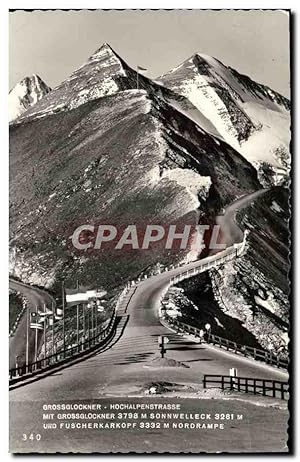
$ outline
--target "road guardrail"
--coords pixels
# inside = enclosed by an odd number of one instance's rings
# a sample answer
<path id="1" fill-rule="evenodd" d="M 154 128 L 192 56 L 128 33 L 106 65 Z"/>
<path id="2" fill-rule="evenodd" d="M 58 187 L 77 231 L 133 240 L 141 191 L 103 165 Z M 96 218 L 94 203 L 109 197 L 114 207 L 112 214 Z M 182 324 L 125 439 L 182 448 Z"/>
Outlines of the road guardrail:
<path id="1" fill-rule="evenodd" d="M 212 333 L 206 333 L 202 340 L 207 343 L 218 346 L 236 354 L 242 355 L 245 357 L 251 357 L 256 360 L 262 361 L 267 364 L 288 370 L 289 360 L 285 358 L 276 355 L 270 351 L 264 350 L 241 344 L 236 342 L 219 336 Z M 167 323 L 176 328 L 178 332 L 187 333 L 185 334 L 193 335 L 197 338 L 201 339 L 200 332 L 202 330 L 174 319 L 165 314 L 164 318 L 167 322 Z"/>
<path id="2" fill-rule="evenodd" d="M 177 283 L 206 271 L 220 265 L 233 260 L 243 254 L 246 244 L 246 239 L 249 232 L 245 230 L 243 241 L 228 248 L 214 255 L 199 261 L 199 265 L 193 267 L 177 275 L 170 278 L 169 284 L 163 294 L 161 302 L 167 293 L 169 288 Z M 264 361 L 266 363 L 281 368 L 287 369 L 289 363 L 288 359 L 274 355 L 272 352 L 244 345 L 238 343 L 211 333 L 206 335 L 206 339 L 207 343 L 211 343 L 234 353 L 252 357 L 256 360 Z M 180 331 L 200 337 L 200 329 L 181 322 L 172 318 L 165 312 L 164 317 L 168 323 L 174 326 Z M 163 309 L 159 308 L 162 314 Z"/>
<path id="3" fill-rule="evenodd" d="M 66 364 L 71 361 L 84 356 L 104 346 L 112 336 L 118 320 L 118 311 L 122 304 L 123 297 L 127 294 L 128 287 L 122 291 L 114 308 L 112 316 L 109 321 L 108 325 L 94 336 L 78 344 L 66 348 L 31 363 L 16 367 L 9 370 L 9 377 L 10 385 L 26 380 L 26 379 L 52 369 L 58 366 Z"/>
<path id="4" fill-rule="evenodd" d="M 289 390 L 289 386 L 288 382 L 266 379 L 245 377 L 216 375 L 204 375 L 203 384 L 203 388 L 211 388 L 215 387 L 227 390 L 250 393 L 257 395 L 270 396 L 274 398 L 280 398 L 284 400 L 288 399 Z"/>

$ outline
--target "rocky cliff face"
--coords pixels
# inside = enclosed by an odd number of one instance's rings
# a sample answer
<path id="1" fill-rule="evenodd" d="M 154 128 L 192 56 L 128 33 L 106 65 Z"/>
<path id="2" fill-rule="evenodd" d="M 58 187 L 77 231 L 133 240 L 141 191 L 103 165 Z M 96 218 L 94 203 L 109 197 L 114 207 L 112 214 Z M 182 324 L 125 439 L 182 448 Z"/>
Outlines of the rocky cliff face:
<path id="1" fill-rule="evenodd" d="M 46 85 L 40 77 L 34 74 L 34 75 L 25 78 L 18 83 L 9 93 L 8 101 L 9 103 L 9 122 L 10 122 L 16 119 L 23 113 L 39 101 L 47 94 L 51 91 L 51 88 Z"/>
<path id="2" fill-rule="evenodd" d="M 257 201 L 238 213 L 237 220 L 241 228 L 251 230 L 245 254 L 234 261 L 209 271 L 209 274 L 201 275 L 181 283 L 180 287 L 184 292 L 177 292 L 175 302 L 180 309 L 184 322 L 203 328 L 207 321 L 212 327 L 212 331 L 218 335 L 251 346 L 269 350 L 278 355 L 288 356 L 289 304 L 289 285 L 288 281 L 289 263 L 289 239 L 288 224 L 289 214 L 288 191 L 281 187 L 271 189 Z"/>
<path id="3" fill-rule="evenodd" d="M 193 106 L 188 108 L 192 115 L 198 111 L 204 118 L 209 120 L 215 133 L 238 151 L 257 168 L 261 180 L 266 184 L 280 184 L 289 171 L 290 114 L 289 116 L 290 104 L 286 98 L 266 86 L 253 81 L 247 76 L 241 74 L 214 58 L 197 53 L 176 68 L 159 78 L 162 83 L 176 93 L 185 96 Z M 268 178 L 263 173 L 269 167 Z"/>

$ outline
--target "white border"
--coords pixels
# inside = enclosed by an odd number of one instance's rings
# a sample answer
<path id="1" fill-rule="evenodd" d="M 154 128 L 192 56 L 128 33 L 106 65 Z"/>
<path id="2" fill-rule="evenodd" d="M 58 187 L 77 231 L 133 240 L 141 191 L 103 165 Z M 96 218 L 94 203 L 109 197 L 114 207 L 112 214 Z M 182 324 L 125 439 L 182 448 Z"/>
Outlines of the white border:
<path id="1" fill-rule="evenodd" d="M 289 8 L 283 0 L 264 1 L 252 0 L 253 1 L 244 0 L 243 2 L 235 0 L 224 2 L 224 0 L 218 0 L 204 1 L 200 2 L 195 0 L 176 1 L 164 0 L 132 0 L 128 1 L 116 0 L 74 0 L 70 1 L 66 0 L 29 0 L 25 1 L 19 0 L 12 0 L 9 5 L 9 8 L 15 8 L 22 9 L 26 8 L 41 9 L 53 8 L 62 9 L 78 8 L 81 9 L 95 8 L 102 9 L 162 9 L 186 9 L 188 8 L 201 9 L 284 9 Z"/>

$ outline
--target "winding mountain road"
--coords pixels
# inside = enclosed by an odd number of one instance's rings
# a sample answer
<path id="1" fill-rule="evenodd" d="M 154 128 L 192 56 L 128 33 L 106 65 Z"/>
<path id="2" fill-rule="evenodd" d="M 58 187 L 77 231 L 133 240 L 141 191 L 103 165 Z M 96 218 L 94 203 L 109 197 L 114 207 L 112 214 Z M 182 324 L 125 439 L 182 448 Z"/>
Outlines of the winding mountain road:
<path id="1" fill-rule="evenodd" d="M 32 432 L 36 429 L 42 434 L 44 442 L 38 446 L 39 450 L 49 450 L 49 446 L 81 449 L 91 447 L 95 450 L 103 447 L 103 440 L 96 433 L 85 442 L 78 435 L 71 432 L 57 432 L 55 444 L 49 440 L 49 432 L 41 430 L 41 422 L 37 423 L 41 415 L 41 404 L 64 401 L 75 402 L 82 400 L 94 401 L 100 398 L 117 396 L 122 397 L 122 402 L 127 402 L 125 397 L 133 393 L 139 394 L 152 383 L 161 382 L 169 382 L 197 389 L 201 389 L 203 374 L 215 374 L 228 375 L 230 368 L 234 367 L 239 371 L 237 375 L 286 381 L 288 377 L 285 372 L 255 361 L 223 351 L 210 345 L 197 343 L 191 339 L 175 333 L 162 325 L 158 317 L 160 297 L 168 285 L 171 276 L 176 276 L 189 269 L 199 266 L 199 260 L 164 273 L 156 275 L 140 283 L 128 293 L 128 303 L 123 305 L 123 311 L 119 312 L 120 320 L 115 336 L 110 345 L 90 358 L 61 370 L 56 373 L 10 391 L 11 419 L 11 446 L 15 448 L 37 448 L 37 446 L 25 445 L 20 441 L 20 434 L 25 427 Z M 265 192 L 258 191 L 237 200 L 227 208 L 224 216 L 220 217 L 220 224 L 226 225 L 226 244 L 236 242 L 237 233 L 241 233 L 233 219 L 235 211 L 245 206 Z M 154 368 L 152 360 L 159 356 L 158 339 L 159 335 L 167 335 L 170 341 L 167 346 L 166 358 L 172 358 L 183 363 L 188 367 L 172 367 Z M 30 407 L 34 401 L 34 408 Z"/>
<path id="2" fill-rule="evenodd" d="M 222 232 L 222 239 L 226 246 L 230 246 L 238 242 L 242 241 L 243 237 L 243 233 L 237 224 L 235 220 L 235 213 L 253 202 L 258 198 L 267 192 L 270 189 L 261 189 L 251 194 L 243 196 L 236 200 L 226 207 L 224 215 L 220 215 L 216 217 L 216 224 L 219 225 Z"/>
<path id="3" fill-rule="evenodd" d="M 193 362 L 191 369 L 179 371 L 189 382 L 197 377 L 201 382 L 203 374 L 211 374 L 216 372 L 227 375 L 230 367 L 236 367 L 241 375 L 248 375 L 278 379 L 286 379 L 287 375 L 283 372 L 251 360 L 225 353 L 209 345 L 199 345 L 193 342 L 187 342 L 178 334 L 170 334 L 170 330 L 162 325 L 158 316 L 160 298 L 168 286 L 171 277 L 179 275 L 185 271 L 199 266 L 199 260 L 154 276 L 138 284 L 131 295 L 126 307 L 126 311 L 117 313 L 124 320 L 120 323 L 119 330 L 111 343 L 111 347 L 78 365 L 72 366 L 64 370 L 57 382 L 63 381 L 64 387 L 69 381 L 71 390 L 78 380 L 79 370 L 88 370 L 90 364 L 94 371 L 89 377 L 89 389 L 92 385 L 93 377 L 98 384 L 99 379 L 95 365 L 101 366 L 101 380 L 103 380 L 106 363 L 109 367 L 109 383 L 105 380 L 106 386 L 124 382 L 128 383 L 136 378 L 138 364 L 144 365 L 158 354 L 157 338 L 161 335 L 169 335 L 171 341 L 168 346 L 168 356 L 181 361 Z M 220 216 L 217 221 L 221 226 L 226 240 L 226 244 L 230 245 L 243 237 L 243 234 L 234 221 L 234 215 L 236 211 L 247 205 L 266 192 L 266 190 L 260 190 L 238 199 L 227 208 L 224 215 Z M 22 292 L 28 299 L 31 305 L 42 307 L 44 303 L 51 301 L 51 297 L 45 292 L 15 281 L 10 281 L 11 287 Z M 24 316 L 19 326 L 13 346 L 21 348 L 26 330 L 26 316 Z M 43 380 L 43 386 L 40 382 L 25 387 L 24 392 L 47 387 L 53 381 L 50 377 Z M 143 367 L 139 372 L 144 376 L 148 376 Z M 74 391 L 76 395 L 81 393 L 76 384 Z M 86 385 L 81 392 L 86 393 Z M 13 393 L 23 393 L 23 391 L 17 391 Z M 113 370 L 114 362 L 117 367 Z M 132 372 L 135 377 L 130 377 Z M 18 342 L 18 336 L 22 337 Z M 163 375 L 162 370 L 158 374 Z M 168 370 L 166 377 L 170 375 Z M 82 379 L 85 380 L 84 373 Z"/>

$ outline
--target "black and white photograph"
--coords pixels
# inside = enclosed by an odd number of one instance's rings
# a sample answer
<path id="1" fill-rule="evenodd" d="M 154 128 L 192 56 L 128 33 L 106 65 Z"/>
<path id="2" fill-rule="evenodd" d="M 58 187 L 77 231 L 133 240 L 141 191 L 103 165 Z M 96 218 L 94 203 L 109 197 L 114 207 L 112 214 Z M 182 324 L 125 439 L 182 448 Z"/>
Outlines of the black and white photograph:
<path id="1" fill-rule="evenodd" d="M 290 454 L 289 425 L 293 416 L 290 403 L 291 337 L 291 143 L 291 10 L 128 9 L 54 10 L 10 10 L 9 15 L 9 92 L 8 96 L 9 156 L 9 451 L 14 454 L 38 453 L 125 454 Z"/>

